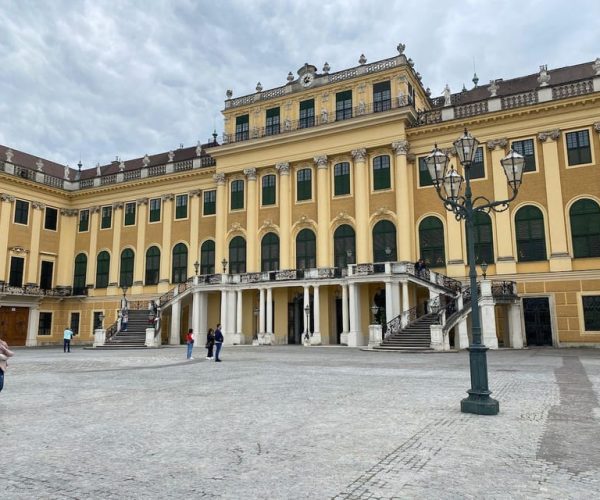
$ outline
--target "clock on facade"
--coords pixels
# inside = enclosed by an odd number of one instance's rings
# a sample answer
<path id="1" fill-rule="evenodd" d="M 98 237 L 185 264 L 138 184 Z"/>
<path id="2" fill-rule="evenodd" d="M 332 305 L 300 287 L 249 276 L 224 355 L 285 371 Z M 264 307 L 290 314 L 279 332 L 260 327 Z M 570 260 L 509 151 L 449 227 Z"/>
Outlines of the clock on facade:
<path id="1" fill-rule="evenodd" d="M 308 87 L 313 83 L 314 79 L 314 75 L 311 73 L 307 73 L 301 77 L 300 81 L 302 86 L 304 87 Z"/>

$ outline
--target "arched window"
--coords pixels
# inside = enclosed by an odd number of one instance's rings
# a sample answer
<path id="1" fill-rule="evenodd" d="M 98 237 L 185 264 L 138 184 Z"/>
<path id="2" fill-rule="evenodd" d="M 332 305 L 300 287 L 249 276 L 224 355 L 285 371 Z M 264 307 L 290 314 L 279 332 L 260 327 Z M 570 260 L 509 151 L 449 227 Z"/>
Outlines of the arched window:
<path id="1" fill-rule="evenodd" d="M 73 295 L 85 295 L 86 282 L 87 260 L 87 255 L 81 253 L 76 256 L 75 261 L 73 283 Z"/>
<path id="2" fill-rule="evenodd" d="M 109 277 L 110 259 L 110 255 L 107 251 L 103 251 L 98 254 L 97 258 L 96 275 L 96 288 L 106 288 L 108 285 Z"/>
<path id="3" fill-rule="evenodd" d="M 274 232 L 269 232 L 262 238 L 261 245 L 261 271 L 273 271 L 279 269 L 279 238 Z"/>
<path id="4" fill-rule="evenodd" d="M 372 234 L 373 240 L 373 262 L 382 262 L 395 261 L 397 260 L 396 239 L 396 230 L 395 226 L 391 221 L 383 220 L 377 223 L 373 228 Z"/>
<path id="5" fill-rule="evenodd" d="M 128 248 L 123 250 L 121 254 L 120 269 L 120 277 L 119 284 L 121 287 L 124 286 L 130 287 L 133 282 L 134 260 L 134 252 Z"/>
<path id="6" fill-rule="evenodd" d="M 378 156 L 373 159 L 373 190 L 389 189 L 391 187 L 390 164 L 390 157 L 386 155 Z"/>
<path id="7" fill-rule="evenodd" d="M 273 205 L 276 203 L 276 176 L 272 174 L 262 177 L 262 206 Z"/>
<path id="8" fill-rule="evenodd" d="M 484 261 L 489 264 L 494 262 L 492 225 L 491 220 L 488 214 L 481 212 L 476 212 L 473 219 L 474 244 L 475 248 L 475 259 L 477 264 L 481 264 Z M 467 254 L 469 247 L 467 238 Z"/>
<path id="9" fill-rule="evenodd" d="M 532 261 L 547 260 L 543 214 L 540 209 L 532 205 L 522 207 L 518 210 L 515 216 L 515 227 L 518 261 Z"/>
<path id="10" fill-rule="evenodd" d="M 145 285 L 154 285 L 158 284 L 159 280 L 160 270 L 160 257 L 161 253 L 159 248 L 156 246 L 151 246 L 146 252 Z"/>
<path id="11" fill-rule="evenodd" d="M 184 283 L 187 279 L 187 270 L 188 250 L 186 245 L 182 243 L 178 243 L 173 249 L 172 260 L 172 283 Z"/>
<path id="12" fill-rule="evenodd" d="M 596 257 L 600 256 L 600 207 L 595 201 L 588 199 L 582 199 L 573 204 L 570 210 L 570 218 L 573 249 L 574 258 Z"/>
<path id="13" fill-rule="evenodd" d="M 244 238 L 240 236 L 236 236 L 231 241 L 229 245 L 229 272 L 233 274 L 242 273 L 246 273 L 246 242 Z"/>
<path id="14" fill-rule="evenodd" d="M 355 231 L 350 225 L 341 225 L 334 231 L 334 263 L 335 267 L 344 267 L 355 262 L 356 253 L 355 244 Z"/>
<path id="15" fill-rule="evenodd" d="M 201 247 L 200 270 L 200 274 L 215 274 L 215 242 L 212 240 L 208 240 L 203 243 Z"/>
<path id="16" fill-rule="evenodd" d="M 434 216 L 429 216 L 422 220 L 419 226 L 419 257 L 422 258 L 429 267 L 439 267 L 445 265 L 445 251 L 443 223 L 440 219 Z"/>
<path id="17" fill-rule="evenodd" d="M 296 238 L 296 269 L 301 269 L 316 268 L 316 238 L 314 232 L 309 229 L 303 229 L 298 234 Z"/>

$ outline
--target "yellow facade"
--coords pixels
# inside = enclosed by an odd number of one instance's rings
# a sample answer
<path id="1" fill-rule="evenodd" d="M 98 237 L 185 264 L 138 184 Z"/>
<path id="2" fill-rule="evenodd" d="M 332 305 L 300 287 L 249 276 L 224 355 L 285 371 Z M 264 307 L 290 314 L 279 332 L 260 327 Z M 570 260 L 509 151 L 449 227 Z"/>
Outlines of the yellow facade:
<path id="1" fill-rule="evenodd" d="M 382 221 L 389 221 L 396 231 L 393 243 L 387 243 L 394 262 L 413 262 L 430 250 L 442 260 L 429 263 L 437 272 L 464 281 L 468 273 L 464 224 L 445 210 L 432 185 L 421 185 L 419 159 L 429 154 L 434 144 L 448 150 L 466 126 L 482 146 L 483 175 L 472 182 L 475 196 L 506 200 L 509 191 L 500 163 L 515 140 L 532 147 L 535 169 L 524 174 L 522 188 L 508 210 L 491 214 L 491 257 L 486 275 L 493 280 L 515 280 L 523 303 L 521 321 L 525 329 L 536 327 L 530 318 L 527 299 L 548 299 L 550 345 L 600 345 L 600 332 L 594 326 L 600 293 L 600 213 L 591 213 L 589 235 L 573 235 L 571 209 L 579 199 L 600 203 L 600 62 L 587 64 L 585 77 L 568 81 L 569 67 L 549 72 L 549 84 L 542 76 L 524 91 L 482 88 L 431 100 L 403 53 L 393 58 L 331 74 L 306 66 L 286 86 L 225 101 L 223 142 L 193 151 L 178 163 L 175 152 L 120 167 L 110 166 L 87 176 L 71 171 L 62 186 L 47 182 L 48 174 L 19 163 L 8 148 L 1 149 L 0 248 L 0 310 L 9 313 L 27 309 L 27 332 L 10 333 L 17 342 L 33 345 L 59 342 L 73 312 L 79 312 L 79 342 L 90 343 L 93 337 L 93 312 L 104 312 L 104 326 L 116 321 L 122 293 L 122 252 L 129 248 L 134 254 L 132 277 L 126 297 L 140 308 L 174 288 L 174 248 L 182 242 L 187 250 L 184 278 L 195 276 L 194 262 L 211 264 L 208 274 L 221 274 L 222 261 L 227 260 L 227 275 L 269 271 L 298 269 L 300 232 L 309 230 L 317 242 L 312 268 L 327 269 L 384 261 L 374 228 Z M 244 291 L 215 284 L 201 292 L 206 294 L 201 330 L 223 321 L 223 314 L 240 317 L 234 330 L 248 343 L 270 324 L 274 343 L 295 342 L 306 294 L 319 303 L 318 318 L 309 319 L 325 344 L 340 343 L 341 317 L 337 304 L 348 291 L 336 280 L 269 283 L 248 281 Z M 355 284 L 352 300 L 361 313 L 352 319 L 364 336 L 370 322 L 369 308 L 378 292 L 385 289 L 403 309 L 417 305 L 428 294 L 414 285 L 395 291 L 378 277 Z M 544 217 L 535 227 L 543 227 L 544 258 L 529 259 L 517 234 L 519 209 L 536 206 Z M 63 294 L 25 293 L 9 285 L 14 258 L 23 259 L 22 286 L 40 285 L 42 261 L 53 263 L 52 286 Z M 172 311 L 164 309 L 162 339 L 173 342 L 193 321 L 191 293 L 182 303 L 181 322 L 171 322 Z M 354 232 L 354 246 L 341 264 L 334 235 L 340 226 L 349 226 Z M 442 251 L 427 247 L 422 222 L 440 222 L 443 236 Z M 77 255 L 86 255 L 85 295 L 73 296 L 75 261 Z M 245 242 L 244 272 L 232 268 L 232 243 L 239 236 Z M 148 251 L 153 246 L 160 250 L 158 280 L 148 280 Z M 102 251 L 111 257 L 105 285 L 98 286 L 97 258 Z M 265 235 L 276 235 L 278 254 L 269 260 L 262 254 Z M 26 224 L 15 223 L 17 199 L 29 204 Z M 57 230 L 45 229 L 47 207 L 58 209 Z M 587 238 L 590 256 L 578 257 L 573 238 Z M 52 313 L 50 329 L 40 334 L 36 314 Z M 573 162 L 572 138 L 590 142 L 576 151 L 584 161 Z M 80 230 L 80 211 L 89 209 L 89 229 Z M 207 214 L 207 193 L 216 193 L 214 214 Z M 135 205 L 135 223 L 126 225 L 127 204 Z M 507 319 L 498 315 L 496 332 L 501 339 Z M 187 214 L 178 216 L 178 202 L 186 195 Z M 214 241 L 214 254 L 202 256 L 203 244 Z M 160 205 L 160 219 L 150 221 L 154 204 Z M 103 215 L 110 208 L 110 225 L 102 229 Z M 452 164 L 460 171 L 456 156 L 451 156 Z"/>

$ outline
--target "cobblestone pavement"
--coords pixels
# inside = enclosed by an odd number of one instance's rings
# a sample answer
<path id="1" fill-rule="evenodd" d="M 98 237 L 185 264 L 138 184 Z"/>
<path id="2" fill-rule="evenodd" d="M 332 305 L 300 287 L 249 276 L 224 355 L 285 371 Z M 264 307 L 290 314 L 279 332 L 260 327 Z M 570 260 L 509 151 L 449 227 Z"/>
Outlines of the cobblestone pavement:
<path id="1" fill-rule="evenodd" d="M 526 498 L 593 498 L 600 489 L 600 350 L 534 350 L 489 352 L 490 386 L 501 405 L 498 417 L 460 414 L 459 404 L 470 384 L 467 353 L 422 354 L 378 353 L 338 347 L 307 348 L 290 346 L 224 348 L 222 364 L 211 363 L 203 359 L 186 362 L 184 346 L 157 350 L 112 352 L 77 349 L 66 355 L 58 348 L 18 349 L 6 376 L 4 391 L 0 395 L 0 495 L 2 499 L 51 499 L 196 498 L 259 499 Z"/>

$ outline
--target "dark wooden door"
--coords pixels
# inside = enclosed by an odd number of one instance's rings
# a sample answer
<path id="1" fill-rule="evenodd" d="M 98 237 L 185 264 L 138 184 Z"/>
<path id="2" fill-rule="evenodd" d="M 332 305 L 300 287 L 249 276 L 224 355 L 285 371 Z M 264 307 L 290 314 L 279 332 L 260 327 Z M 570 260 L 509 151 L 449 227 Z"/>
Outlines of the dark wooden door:
<path id="1" fill-rule="evenodd" d="M 524 298 L 523 303 L 524 317 L 526 336 L 528 346 L 552 346 L 552 335 L 550 317 L 549 298 Z"/>
<path id="2" fill-rule="evenodd" d="M 1 336 L 9 345 L 16 346 L 24 346 L 26 342 L 28 325 L 29 308 L 20 307 L 7 307 L 5 306 L 0 308 L 0 332 Z"/>

